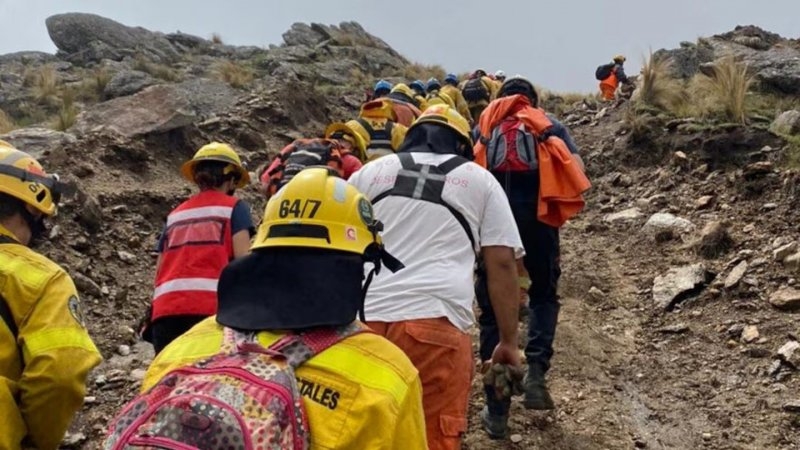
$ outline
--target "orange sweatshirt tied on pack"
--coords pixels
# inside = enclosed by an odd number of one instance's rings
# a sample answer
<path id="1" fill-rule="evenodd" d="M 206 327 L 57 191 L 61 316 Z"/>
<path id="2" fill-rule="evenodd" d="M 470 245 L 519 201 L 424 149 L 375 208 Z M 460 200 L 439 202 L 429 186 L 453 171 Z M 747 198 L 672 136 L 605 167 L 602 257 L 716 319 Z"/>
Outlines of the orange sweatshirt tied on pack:
<path id="1" fill-rule="evenodd" d="M 487 169 L 486 144 L 493 129 L 505 119 L 512 116 L 518 118 L 537 139 L 536 149 L 539 167 L 540 185 L 537 207 L 537 218 L 541 222 L 554 227 L 560 227 L 582 210 L 585 204 L 582 194 L 591 188 L 591 183 L 573 158 L 564 141 L 557 137 L 548 134 L 552 123 L 543 110 L 532 106 L 527 98 L 521 95 L 515 95 L 495 100 L 485 109 L 480 118 L 479 125 L 481 137 L 474 149 L 475 162 Z"/>

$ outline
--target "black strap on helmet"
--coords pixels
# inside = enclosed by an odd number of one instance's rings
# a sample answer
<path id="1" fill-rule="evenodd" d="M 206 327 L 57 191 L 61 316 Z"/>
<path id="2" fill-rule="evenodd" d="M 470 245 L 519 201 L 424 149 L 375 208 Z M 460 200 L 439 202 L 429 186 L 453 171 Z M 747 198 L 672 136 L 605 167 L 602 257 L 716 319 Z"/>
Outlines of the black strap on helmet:
<path id="1" fill-rule="evenodd" d="M 69 186 L 61 182 L 57 175 L 42 176 L 17 167 L 6 165 L 0 165 L 0 174 L 17 178 L 24 182 L 38 183 L 49 189 L 51 194 L 52 200 L 56 205 L 60 202 L 62 194 L 70 193 Z"/>

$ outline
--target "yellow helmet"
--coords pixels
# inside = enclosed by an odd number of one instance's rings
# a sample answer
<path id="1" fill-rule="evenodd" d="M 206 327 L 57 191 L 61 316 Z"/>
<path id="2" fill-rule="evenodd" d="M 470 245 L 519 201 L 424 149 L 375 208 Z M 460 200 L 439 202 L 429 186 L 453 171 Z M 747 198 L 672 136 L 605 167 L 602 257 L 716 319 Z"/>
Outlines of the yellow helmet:
<path id="1" fill-rule="evenodd" d="M 36 159 L 24 152 L 17 150 L 8 142 L 0 141 L 0 192 L 16 198 L 35 208 L 45 215 L 50 216 L 54 215 L 63 190 L 63 186 L 56 176 L 48 176 Z"/>
<path id="2" fill-rule="evenodd" d="M 428 106 L 441 105 L 445 105 L 455 109 L 455 103 L 449 95 L 445 93 L 439 92 L 436 96 L 432 96 L 427 99 Z"/>
<path id="3" fill-rule="evenodd" d="M 308 247 L 349 252 L 363 255 L 372 244 L 383 245 L 378 233 L 382 227 L 374 218 L 372 206 L 368 199 L 354 187 L 341 178 L 332 174 L 327 168 L 311 167 L 300 172 L 271 198 L 265 208 L 263 220 L 251 248 L 256 249 L 271 247 Z"/>
<path id="4" fill-rule="evenodd" d="M 341 122 L 329 124 L 325 131 L 325 138 L 330 139 L 337 139 L 342 137 L 351 143 L 357 151 L 357 157 L 363 161 L 366 159 L 366 150 L 367 144 L 363 137 L 349 125 Z"/>
<path id="5" fill-rule="evenodd" d="M 473 144 L 469 122 L 453 108 L 448 105 L 443 104 L 439 104 L 428 107 L 412 125 L 409 129 L 409 131 L 419 124 L 426 123 L 436 123 L 446 126 L 455 131 L 460 135 L 470 148 Z"/>
<path id="6" fill-rule="evenodd" d="M 225 170 L 225 174 L 235 171 L 238 172 L 239 180 L 237 184 L 237 188 L 242 188 L 249 184 L 250 180 L 249 173 L 242 163 L 240 158 L 233 148 L 227 144 L 217 142 L 213 142 L 203 146 L 197 151 L 192 159 L 184 163 L 181 167 L 181 173 L 184 179 L 194 183 L 194 170 L 196 165 L 201 161 L 217 161 L 230 163 Z"/>
<path id="7" fill-rule="evenodd" d="M 407 85 L 403 83 L 399 83 L 392 88 L 391 93 L 399 93 L 404 95 L 412 99 L 416 96 L 413 90 Z"/>
<path id="8" fill-rule="evenodd" d="M 615 57 L 614 55 L 613 61 L 617 63 L 623 63 L 626 61 L 626 57 L 623 55 L 616 55 Z"/>

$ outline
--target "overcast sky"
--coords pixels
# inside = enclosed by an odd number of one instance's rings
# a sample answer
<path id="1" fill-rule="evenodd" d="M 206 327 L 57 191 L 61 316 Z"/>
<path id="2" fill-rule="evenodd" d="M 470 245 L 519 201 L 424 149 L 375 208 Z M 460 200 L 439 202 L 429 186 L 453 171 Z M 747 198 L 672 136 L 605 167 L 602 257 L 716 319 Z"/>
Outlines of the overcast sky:
<path id="1" fill-rule="evenodd" d="M 45 19 L 52 14 L 75 11 L 96 13 L 127 24 L 165 32 L 181 31 L 206 37 L 216 32 L 229 44 L 263 46 L 282 43 L 281 34 L 295 22 L 337 23 L 354 19 L 413 61 L 442 64 L 449 71 L 462 72 L 479 67 L 526 75 L 539 85 L 558 91 L 590 91 L 595 89 L 594 69 L 619 52 L 628 55 L 627 72 L 636 73 L 648 49 L 675 48 L 682 41 L 695 41 L 698 37 L 729 31 L 739 24 L 754 24 L 787 37 L 800 38 L 800 0 L 674 0 L 664 1 L 636 0 L 483 0 L 422 1 L 344 0 L 0 0 L 0 14 L 3 24 L 0 54 L 23 50 L 56 51 L 46 32 Z"/>

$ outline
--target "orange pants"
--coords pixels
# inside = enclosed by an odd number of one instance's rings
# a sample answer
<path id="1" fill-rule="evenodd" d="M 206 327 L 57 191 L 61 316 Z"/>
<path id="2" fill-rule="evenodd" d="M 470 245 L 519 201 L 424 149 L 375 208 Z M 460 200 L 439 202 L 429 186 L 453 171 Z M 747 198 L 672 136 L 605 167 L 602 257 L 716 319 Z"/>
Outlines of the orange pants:
<path id="1" fill-rule="evenodd" d="M 611 85 L 604 83 L 600 83 L 600 89 L 604 100 L 615 100 L 616 87 L 615 85 Z"/>
<path id="2" fill-rule="evenodd" d="M 368 321 L 367 325 L 377 333 L 384 336 L 404 351 L 420 373 L 423 390 L 423 404 L 425 415 L 428 444 L 429 450 L 461 450 L 461 434 L 465 432 L 467 427 L 467 411 L 474 366 L 471 337 L 454 326 L 445 317 L 434 319 L 421 319 L 389 323 Z"/>

